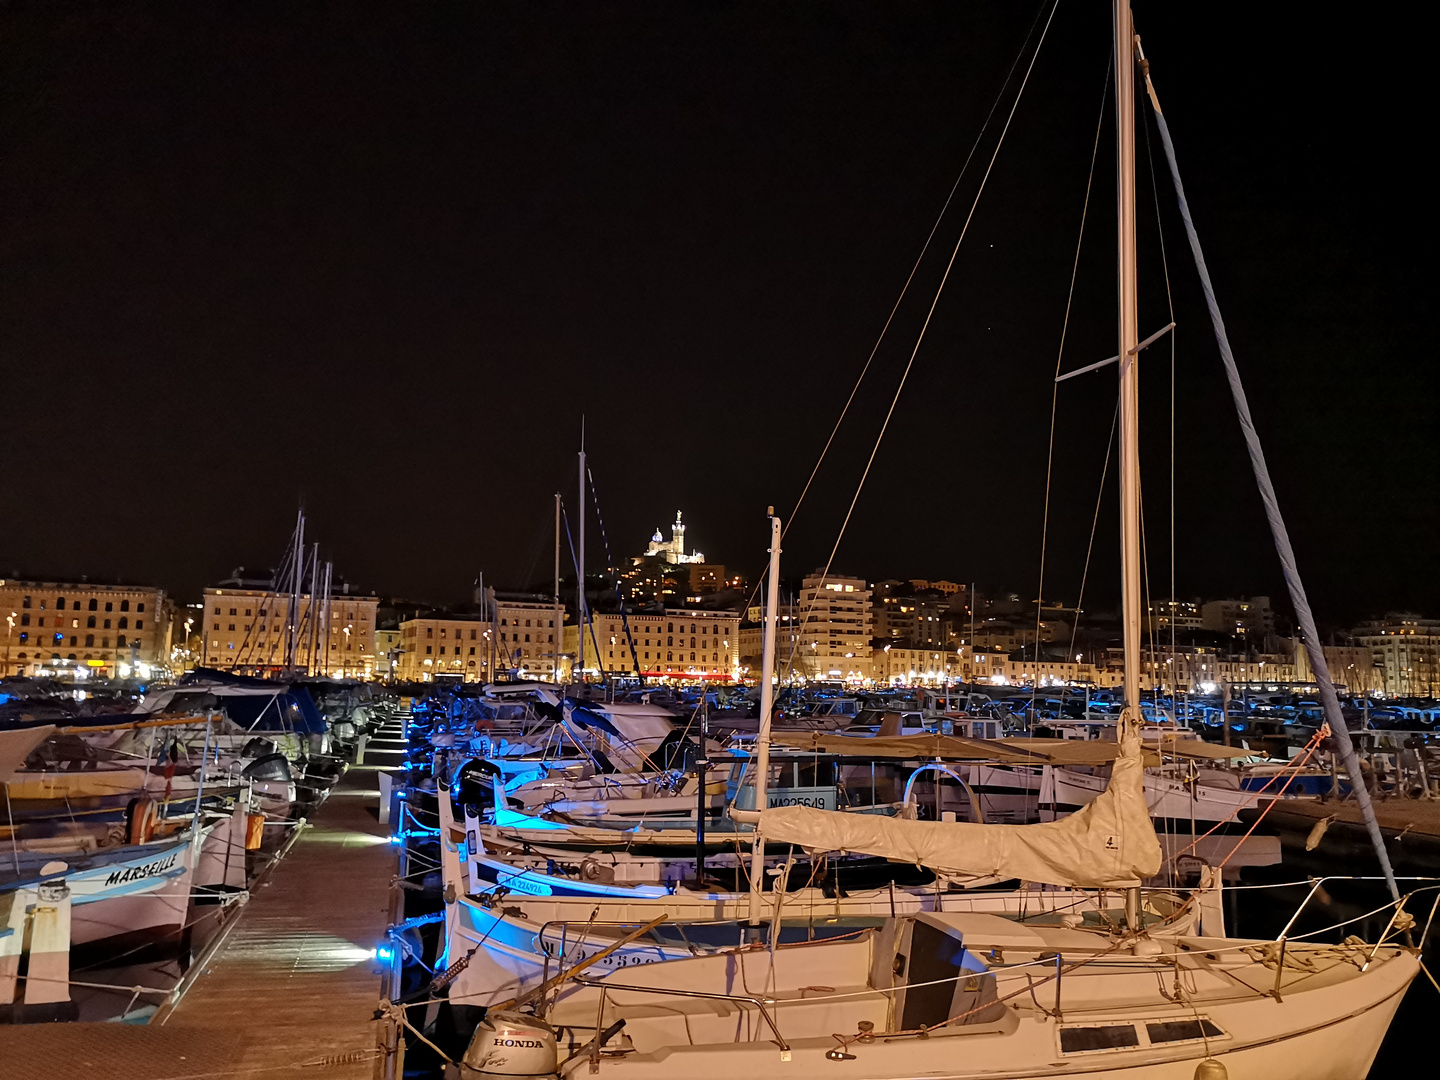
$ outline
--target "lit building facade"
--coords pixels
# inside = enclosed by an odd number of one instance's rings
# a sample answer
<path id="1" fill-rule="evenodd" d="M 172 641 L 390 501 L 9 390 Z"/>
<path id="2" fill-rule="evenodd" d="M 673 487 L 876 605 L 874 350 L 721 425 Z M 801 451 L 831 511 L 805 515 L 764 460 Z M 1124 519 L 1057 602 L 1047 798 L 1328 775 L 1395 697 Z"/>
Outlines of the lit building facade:
<path id="1" fill-rule="evenodd" d="M 104 677 L 147 676 L 152 669 L 167 667 L 171 650 L 172 606 L 162 589 L 138 586 L 0 579 L 0 618 L 4 618 L 4 674 L 24 676 L 64 674 Z"/>
<path id="2" fill-rule="evenodd" d="M 871 678 L 872 652 L 871 643 L 872 631 L 871 591 L 865 579 L 832 574 L 817 573 L 804 578 L 797 605 L 800 615 L 799 639 L 791 669 L 795 675 L 815 680 L 863 683 Z"/>
<path id="3" fill-rule="evenodd" d="M 632 565 L 618 574 L 625 596 L 633 602 L 677 607 L 691 599 L 727 588 L 726 569 L 723 564 L 707 562 L 703 553 L 696 551 L 686 552 L 685 529 L 682 513 L 677 510 L 676 518 L 671 527 L 671 539 L 666 541 L 657 527 L 644 554 L 631 558 Z"/>
<path id="4" fill-rule="evenodd" d="M 401 621 L 394 678 L 405 681 L 429 681 L 446 678 L 470 682 L 491 682 L 517 680 L 556 681 L 556 640 L 561 641 L 560 680 L 568 676 L 564 631 L 565 607 L 560 607 L 561 627 L 557 628 L 555 604 L 497 599 L 493 620 L 478 614 L 433 613 Z"/>
<path id="5" fill-rule="evenodd" d="M 1403 697 L 1440 697 L 1440 620 L 1426 619 L 1414 614 L 1402 613 L 1361 625 L 1353 633 L 1355 644 L 1368 648 L 1386 694 Z"/>
<path id="6" fill-rule="evenodd" d="M 660 613 L 627 613 L 623 619 L 618 613 L 592 613 L 593 637 L 587 628 L 583 645 L 586 676 L 643 674 L 647 678 L 680 681 L 712 681 L 737 679 L 742 674 L 740 663 L 739 615 L 735 612 L 676 608 Z M 577 652 L 576 628 L 567 627 L 567 652 Z"/>
<path id="7" fill-rule="evenodd" d="M 331 595 L 328 606 L 309 594 L 301 594 L 292 611 L 292 594 L 271 589 L 268 583 L 237 582 L 233 587 L 228 583 L 204 590 L 202 643 L 199 660 L 200 666 L 250 673 L 276 672 L 291 668 L 339 677 L 372 678 L 376 673 L 376 613 L 379 597 L 344 593 Z M 293 632 L 294 652 L 289 656 Z"/>

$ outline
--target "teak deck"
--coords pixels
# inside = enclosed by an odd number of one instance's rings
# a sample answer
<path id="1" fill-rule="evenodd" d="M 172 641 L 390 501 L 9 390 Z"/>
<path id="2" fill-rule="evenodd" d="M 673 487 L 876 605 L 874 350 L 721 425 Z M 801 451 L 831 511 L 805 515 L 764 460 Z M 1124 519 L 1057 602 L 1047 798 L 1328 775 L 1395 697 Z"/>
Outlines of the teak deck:
<path id="1" fill-rule="evenodd" d="M 386 930 L 394 854 L 374 813 L 378 792 L 374 770 L 354 768 L 344 776 L 290 851 L 246 906 L 224 942 L 175 1007 L 148 1026 L 113 1023 L 65 1023 L 0 1027 L 0 1075 L 6 1080 L 52 1080 L 93 1076 L 125 1080 L 197 1080 L 209 1078 L 368 1080 L 374 1075 L 378 1026 L 372 1017 L 380 996 L 381 974 L 371 952 Z"/>

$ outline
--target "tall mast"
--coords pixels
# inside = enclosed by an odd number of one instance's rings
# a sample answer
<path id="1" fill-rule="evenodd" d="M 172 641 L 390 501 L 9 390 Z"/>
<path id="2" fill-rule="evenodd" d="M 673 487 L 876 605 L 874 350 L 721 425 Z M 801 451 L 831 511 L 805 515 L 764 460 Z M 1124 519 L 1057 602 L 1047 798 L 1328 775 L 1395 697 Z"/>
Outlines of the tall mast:
<path id="1" fill-rule="evenodd" d="M 581 447 L 578 458 L 579 465 L 578 482 L 579 498 L 577 504 L 577 547 L 576 552 L 577 574 L 577 621 L 579 646 L 577 653 L 581 663 L 580 681 L 584 682 L 584 668 L 583 661 L 586 620 L 585 576 L 586 458 L 584 447 L 584 430 L 582 417 L 582 428 Z M 597 650 L 597 667 L 600 661 Z"/>
<path id="2" fill-rule="evenodd" d="M 292 672 L 297 661 L 299 626 L 299 599 L 302 587 L 304 560 L 304 516 L 303 509 L 297 512 L 297 520 L 292 557 L 291 587 L 288 608 L 285 666 L 288 672 Z"/>
<path id="3" fill-rule="evenodd" d="M 309 636 L 307 662 L 307 673 L 315 675 L 320 612 L 317 606 L 319 587 L 318 542 L 312 545 L 312 552 L 310 572 L 310 597 L 307 613 L 309 621 Z"/>
<path id="4" fill-rule="evenodd" d="M 1124 699 L 1131 720 L 1139 720 L 1142 636 L 1141 617 L 1140 473 L 1139 462 L 1138 320 L 1135 220 L 1134 63 L 1134 34 L 1129 0 L 1114 0 L 1114 38 L 1116 82 L 1119 369 L 1120 418 L 1119 443 L 1122 568 L 1122 615 L 1124 658 Z"/>
<path id="5" fill-rule="evenodd" d="M 561 543 L 561 521 L 562 505 L 561 494 L 557 491 L 555 495 L 554 601 L 553 668 L 553 681 L 558 686 L 561 681 L 561 658 L 563 631 L 563 621 L 560 591 Z"/>
<path id="6" fill-rule="evenodd" d="M 771 506 L 768 510 L 771 537 L 765 617 L 762 644 L 762 665 L 760 691 L 760 722 L 753 755 L 755 799 L 755 812 L 763 812 L 767 807 L 768 769 L 773 706 L 773 679 L 775 667 L 781 523 Z M 764 843 L 758 823 L 752 835 L 751 887 L 748 914 L 751 927 L 760 925 L 761 889 L 764 877 Z"/>
<path id="7" fill-rule="evenodd" d="M 331 638 L 333 632 L 332 621 L 332 610 L 330 600 L 333 570 L 333 563 L 327 560 L 324 576 L 322 609 L 323 625 L 321 629 L 321 638 L 323 650 L 323 659 L 321 669 L 321 675 L 328 675 L 329 671 Z"/>

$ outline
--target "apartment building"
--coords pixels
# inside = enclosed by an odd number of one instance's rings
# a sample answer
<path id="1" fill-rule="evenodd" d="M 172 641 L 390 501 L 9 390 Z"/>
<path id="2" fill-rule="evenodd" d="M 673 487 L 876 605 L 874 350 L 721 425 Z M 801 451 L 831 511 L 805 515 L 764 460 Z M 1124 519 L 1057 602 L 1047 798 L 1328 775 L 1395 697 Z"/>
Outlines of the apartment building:
<path id="1" fill-rule="evenodd" d="M 871 591 L 865 579 L 818 572 L 803 579 L 797 605 L 800 614 L 799 637 L 793 669 L 797 675 L 821 681 L 865 682 L 871 678 L 872 654 L 872 630 Z"/>
<path id="2" fill-rule="evenodd" d="M 678 681 L 735 679 L 741 676 L 739 627 L 741 618 L 736 612 L 677 608 L 658 613 L 592 613 L 593 631 L 586 629 L 583 666 L 587 676 L 642 673 L 646 678 L 672 679 Z M 567 627 L 567 649 L 572 655 L 579 650 L 574 627 Z"/>
<path id="3" fill-rule="evenodd" d="M 170 658 L 173 605 L 159 588 L 101 583 L 0 579 L 0 617 L 5 618 L 4 674 L 21 676 L 68 675 L 111 677 L 148 676 L 152 669 L 166 667 Z"/>
<path id="4" fill-rule="evenodd" d="M 1427 619 L 1411 613 L 1391 613 L 1383 619 L 1365 623 L 1355 629 L 1353 636 L 1355 644 L 1369 649 L 1386 693 L 1404 697 L 1440 697 L 1440 620 Z"/>
<path id="5" fill-rule="evenodd" d="M 400 621 L 394 678 L 407 681 L 430 681 L 447 678 L 470 682 L 522 680 L 556 681 L 556 636 L 561 641 L 560 680 L 569 676 L 564 640 L 565 607 L 559 607 L 561 627 L 556 628 L 556 606 L 552 603 L 496 599 L 490 616 L 478 612 L 425 612 Z"/>
<path id="6" fill-rule="evenodd" d="M 303 593 L 292 607 L 291 593 L 273 590 L 269 582 L 233 580 L 204 590 L 202 616 L 200 666 L 256 674 L 292 669 L 338 677 L 372 678 L 376 668 L 376 596 L 351 594 L 346 586 L 326 601 Z"/>

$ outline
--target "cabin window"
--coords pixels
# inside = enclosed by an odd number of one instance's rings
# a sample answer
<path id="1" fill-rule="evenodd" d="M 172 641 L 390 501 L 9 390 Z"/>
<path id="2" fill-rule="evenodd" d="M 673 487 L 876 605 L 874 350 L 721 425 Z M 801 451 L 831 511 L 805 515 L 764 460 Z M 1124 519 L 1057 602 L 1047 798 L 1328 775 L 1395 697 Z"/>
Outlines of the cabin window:
<path id="1" fill-rule="evenodd" d="M 1075 1027 L 1062 1029 L 1060 1035 L 1061 1053 L 1082 1053 L 1135 1047 L 1139 1045 L 1138 1034 L 1133 1024 Z"/>
<path id="2" fill-rule="evenodd" d="M 1205 1038 L 1223 1037 L 1224 1033 L 1206 1017 L 1197 1019 L 1147 1022 L 1146 1027 L 1149 1040 L 1152 1044 L 1159 1044 L 1186 1041 L 1198 1041 Z"/>

